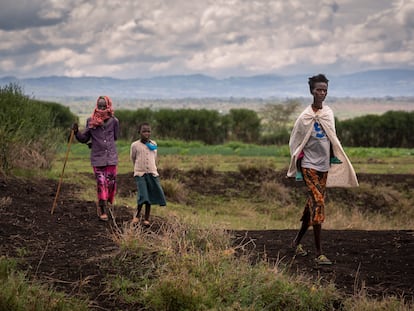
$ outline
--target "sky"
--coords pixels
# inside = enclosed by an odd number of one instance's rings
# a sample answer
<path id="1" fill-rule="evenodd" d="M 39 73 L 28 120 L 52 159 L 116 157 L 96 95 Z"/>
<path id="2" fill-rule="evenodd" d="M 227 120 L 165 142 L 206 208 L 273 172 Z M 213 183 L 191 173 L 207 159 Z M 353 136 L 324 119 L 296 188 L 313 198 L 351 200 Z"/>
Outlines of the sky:
<path id="1" fill-rule="evenodd" d="M 13 76 L 20 78 L 48 76 L 60 76 L 79 77 L 83 76 L 110 77 L 125 79 L 172 75 L 205 74 L 219 78 L 268 74 L 285 75 L 312 73 L 342 74 L 368 70 L 396 68 L 414 69 L 414 0 L 266 0 L 260 1 L 246 0 L 74 0 L 0 0 L 0 77 Z"/>

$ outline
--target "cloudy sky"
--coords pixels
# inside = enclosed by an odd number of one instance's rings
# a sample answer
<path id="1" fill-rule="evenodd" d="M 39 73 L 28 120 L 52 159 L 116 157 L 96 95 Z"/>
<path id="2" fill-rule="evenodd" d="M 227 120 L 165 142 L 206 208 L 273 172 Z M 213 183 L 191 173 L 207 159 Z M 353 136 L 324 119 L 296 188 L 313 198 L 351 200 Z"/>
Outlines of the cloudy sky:
<path id="1" fill-rule="evenodd" d="M 56 75 L 65 76 L 109 76 L 119 78 L 150 77 L 159 75 L 190 74 L 200 73 L 222 78 L 239 75 L 275 74 L 279 75 L 324 72 L 330 74 L 350 73 L 362 70 L 389 68 L 414 68 L 414 0 L 220 0 L 63 0 L 0 0 L 0 76 L 33 77 Z"/>

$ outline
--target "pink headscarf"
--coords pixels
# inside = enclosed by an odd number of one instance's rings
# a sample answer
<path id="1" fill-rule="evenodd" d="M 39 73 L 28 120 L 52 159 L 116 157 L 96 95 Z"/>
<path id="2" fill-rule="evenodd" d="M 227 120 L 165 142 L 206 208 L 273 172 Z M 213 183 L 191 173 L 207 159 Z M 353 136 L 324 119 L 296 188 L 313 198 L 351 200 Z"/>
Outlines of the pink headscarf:
<path id="1" fill-rule="evenodd" d="M 89 122 L 89 128 L 95 128 L 102 125 L 104 121 L 110 118 L 114 113 L 114 111 L 112 107 L 112 100 L 107 96 L 99 96 L 96 102 L 96 106 Z M 98 103 L 99 99 L 103 99 L 105 100 L 107 105 L 107 109 L 106 110 L 102 110 L 98 109 Z"/>

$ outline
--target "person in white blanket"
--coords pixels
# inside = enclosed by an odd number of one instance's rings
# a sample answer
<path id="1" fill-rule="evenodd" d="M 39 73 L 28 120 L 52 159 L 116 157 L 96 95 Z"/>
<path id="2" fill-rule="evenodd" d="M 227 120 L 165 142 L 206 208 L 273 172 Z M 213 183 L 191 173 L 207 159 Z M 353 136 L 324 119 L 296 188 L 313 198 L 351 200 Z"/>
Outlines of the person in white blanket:
<path id="1" fill-rule="evenodd" d="M 323 104 L 328 92 L 328 80 L 325 75 L 319 74 L 309 78 L 309 84 L 310 92 L 313 96 L 313 103 L 306 108 L 298 117 L 292 130 L 289 143 L 291 158 L 287 176 L 304 181 L 308 191 L 308 198 L 301 219 L 302 224 L 298 233 L 292 243 L 295 250 L 295 255 L 306 256 L 308 253 L 300 243 L 309 226 L 313 227 L 316 252 L 316 264 L 329 265 L 333 262 L 322 252 L 321 241 L 321 234 L 322 224 L 325 219 L 325 203 L 326 187 L 355 187 L 359 185 L 355 172 L 336 135 L 334 115 L 332 109 Z"/>

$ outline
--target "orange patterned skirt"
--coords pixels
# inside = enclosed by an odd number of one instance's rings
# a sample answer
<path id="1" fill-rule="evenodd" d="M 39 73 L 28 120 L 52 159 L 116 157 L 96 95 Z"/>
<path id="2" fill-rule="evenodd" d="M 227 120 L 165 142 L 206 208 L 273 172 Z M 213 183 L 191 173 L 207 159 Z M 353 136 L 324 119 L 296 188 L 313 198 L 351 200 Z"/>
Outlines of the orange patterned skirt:
<path id="1" fill-rule="evenodd" d="M 304 210 L 303 215 L 301 220 L 308 218 L 309 220 L 309 226 L 313 225 L 322 224 L 325 219 L 325 206 L 326 184 L 328 172 L 319 172 L 314 169 L 306 168 L 302 168 L 302 172 L 304 181 L 308 189 L 308 198 Z"/>

